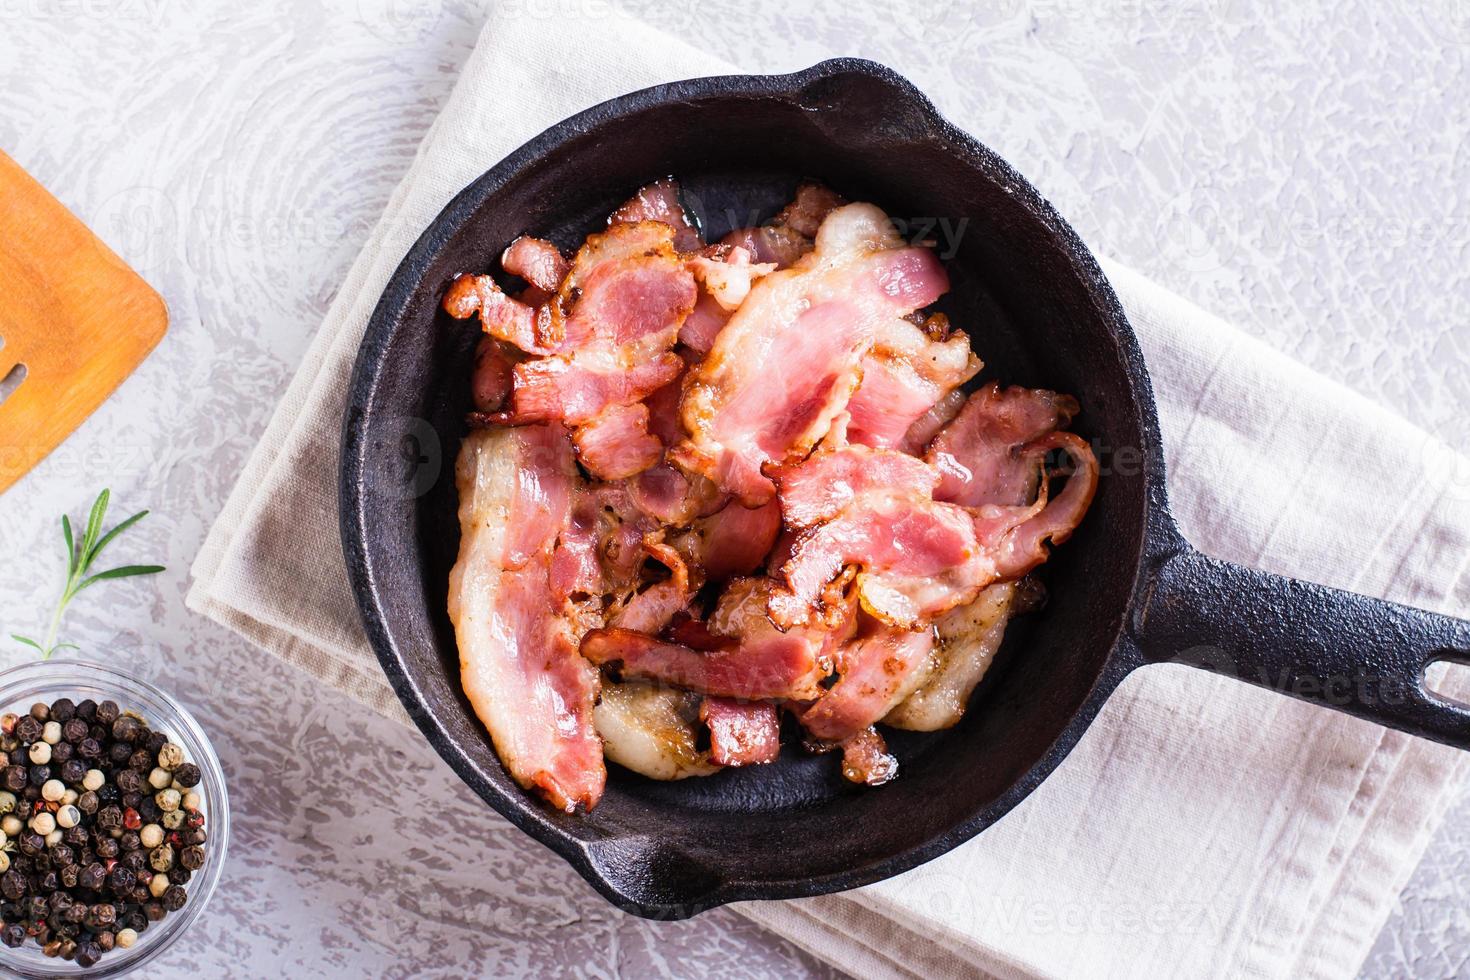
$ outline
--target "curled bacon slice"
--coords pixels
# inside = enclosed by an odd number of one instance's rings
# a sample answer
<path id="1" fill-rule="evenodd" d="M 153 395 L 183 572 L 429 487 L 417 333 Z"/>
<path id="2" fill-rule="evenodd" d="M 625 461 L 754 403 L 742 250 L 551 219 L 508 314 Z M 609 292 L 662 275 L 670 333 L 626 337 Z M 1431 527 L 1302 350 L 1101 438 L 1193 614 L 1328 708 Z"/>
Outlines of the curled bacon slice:
<path id="1" fill-rule="evenodd" d="M 957 416 L 934 439 L 925 457 L 940 471 L 942 478 L 935 498 L 974 507 L 984 504 L 1018 505 L 1030 502 L 1035 496 L 1042 469 L 1037 449 L 1044 436 L 1066 426 L 1080 409 L 1075 399 L 1046 390 L 1014 387 L 1003 389 L 995 381 L 971 395 Z"/>
<path id="2" fill-rule="evenodd" d="M 501 266 L 509 274 L 518 276 L 533 286 L 548 294 L 555 293 L 571 267 L 555 245 L 545 240 L 528 236 L 519 236 L 505 249 L 501 257 Z"/>
<path id="3" fill-rule="evenodd" d="M 735 229 L 721 243 L 745 248 L 759 263 L 774 263 L 779 269 L 792 265 L 812 248 L 812 241 L 828 214 L 847 203 L 843 198 L 823 185 L 812 182 L 805 182 L 798 186 L 793 200 L 771 221 L 761 226 Z"/>
<path id="4" fill-rule="evenodd" d="M 508 771 L 522 786 L 540 791 L 554 806 L 567 811 L 596 805 L 606 780 L 601 745 L 591 720 L 598 689 L 598 673 L 577 654 L 575 626 L 549 585 L 551 551 L 568 514 L 576 477 L 565 435 L 549 427 L 474 430 L 466 439 L 455 469 L 460 498 L 461 547 L 450 581 L 449 614 L 457 635 L 463 688 Z"/>
<path id="5" fill-rule="evenodd" d="M 581 654 L 600 667 L 620 663 L 624 676 L 658 680 L 705 694 L 751 700 L 782 699 L 813 700 L 820 692 L 820 682 L 831 669 L 827 630 L 810 628 L 779 631 L 765 614 L 771 590 L 769 579 L 740 579 L 729 585 L 707 625 L 688 620 L 684 629 L 672 633 L 677 641 L 665 641 L 626 629 L 592 630 L 582 639 Z"/>
<path id="6" fill-rule="evenodd" d="M 662 442 L 648 432 L 649 410 L 645 404 L 637 403 L 629 405 L 610 405 L 578 427 L 574 435 L 574 443 L 578 456 L 589 471 L 602 480 L 617 480 L 636 475 L 650 468 L 661 460 L 664 448 Z"/>
<path id="7" fill-rule="evenodd" d="M 805 454 L 822 439 L 860 382 L 859 366 L 881 327 L 933 301 L 948 288 L 947 276 L 929 249 L 908 247 L 898 238 L 885 214 L 872 205 L 854 204 L 833 211 L 822 224 L 814 250 L 791 267 L 763 278 L 717 336 L 709 355 L 689 372 L 680 413 L 689 436 L 669 454 L 679 465 L 703 475 L 752 506 L 766 502 L 774 492 L 774 484 L 760 471 L 765 464 Z"/>
<path id="8" fill-rule="evenodd" d="M 947 396 L 977 374 L 982 365 L 971 350 L 969 337 L 962 331 L 949 331 L 947 318 L 939 314 L 929 318 L 927 330 L 901 319 L 887 326 L 861 364 L 861 383 L 847 406 L 851 417 L 846 436 L 851 442 L 881 448 L 906 448 L 908 433 L 913 426 Z"/>
<path id="9" fill-rule="evenodd" d="M 680 186 L 671 176 L 654 182 L 642 188 L 609 217 L 609 225 L 650 221 L 657 221 L 669 225 L 673 231 L 675 247 L 682 252 L 697 251 L 704 243 L 697 227 L 680 200 Z"/>
<path id="10" fill-rule="evenodd" d="M 824 741 L 841 742 L 853 737 L 879 721 L 908 696 L 925 677 L 934 647 L 933 630 L 908 631 L 870 622 L 857 637 L 842 647 L 836 656 L 839 678 L 816 702 L 798 712 L 801 722 L 811 735 Z"/>
<path id="11" fill-rule="evenodd" d="M 779 723 L 775 705 L 769 702 L 742 702 L 726 698 L 705 697 L 700 708 L 700 718 L 707 725 L 710 736 L 710 759 L 718 765 L 732 767 L 773 762 L 779 754 Z"/>

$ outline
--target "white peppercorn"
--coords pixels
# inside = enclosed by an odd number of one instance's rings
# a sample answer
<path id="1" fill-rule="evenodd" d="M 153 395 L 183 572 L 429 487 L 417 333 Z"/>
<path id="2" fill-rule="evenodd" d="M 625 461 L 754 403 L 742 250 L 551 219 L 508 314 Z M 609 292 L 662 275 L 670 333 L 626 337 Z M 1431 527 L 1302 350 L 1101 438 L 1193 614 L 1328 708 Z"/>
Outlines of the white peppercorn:
<path id="1" fill-rule="evenodd" d="M 167 873 L 155 873 L 148 886 L 151 895 L 156 898 L 161 897 L 168 888 L 170 884 Z"/>
<path id="2" fill-rule="evenodd" d="M 161 768 L 155 768 L 149 773 L 148 780 L 150 786 L 157 790 L 162 790 L 168 787 L 172 780 L 172 776 L 168 771 Z"/>
<path id="3" fill-rule="evenodd" d="M 45 836 L 45 843 L 48 848 L 53 848 L 62 843 L 64 835 L 62 829 L 55 829 Z"/>
<path id="4" fill-rule="evenodd" d="M 10 860 L 9 853 L 4 851 L 0 851 L 0 874 L 10 869 Z"/>
<path id="5" fill-rule="evenodd" d="M 162 813 L 161 818 L 161 822 L 164 828 L 168 830 L 176 830 L 183 826 L 185 817 L 185 812 L 181 809 Z"/>
<path id="6" fill-rule="evenodd" d="M 202 796 L 197 792 L 191 790 L 184 793 L 182 804 L 183 809 L 190 812 L 197 811 L 202 804 Z"/>
<path id="7" fill-rule="evenodd" d="M 42 740 L 49 744 L 54 745 L 61 741 L 62 733 L 62 727 L 60 723 L 55 721 L 49 721 L 44 724 L 42 734 Z"/>
<path id="8" fill-rule="evenodd" d="M 149 857 L 149 865 L 156 872 L 164 873 L 174 868 L 175 858 L 172 846 L 166 843 L 150 851 Z"/>
<path id="9" fill-rule="evenodd" d="M 59 802 L 64 794 L 66 790 L 65 784 L 59 779 L 52 778 L 43 783 L 41 790 L 41 795 L 43 799 L 49 802 Z"/>
<path id="10" fill-rule="evenodd" d="M 0 819 L 0 831 L 8 838 L 13 838 L 18 836 L 24 830 L 24 824 L 19 818 L 13 814 L 8 814 Z"/>
<path id="11" fill-rule="evenodd" d="M 29 825 L 34 832 L 43 836 L 47 835 L 56 829 L 55 817 L 48 811 L 37 812 L 31 819 Z"/>
<path id="12" fill-rule="evenodd" d="M 11 812 L 16 808 L 17 802 L 17 798 L 14 793 L 7 791 L 0 791 L 0 814 L 7 814 Z"/>
<path id="13" fill-rule="evenodd" d="M 81 812 L 75 805 L 65 804 L 58 809 L 56 816 L 56 822 L 60 827 L 68 829 L 77 826 L 81 820 Z"/>
<path id="14" fill-rule="evenodd" d="M 123 928 L 115 933 L 115 945 L 120 948 L 129 948 L 134 945 L 138 937 L 137 932 L 131 928 Z"/>
<path id="15" fill-rule="evenodd" d="M 31 745 L 28 752 L 28 756 L 31 762 L 36 765 L 44 765 L 49 763 L 52 755 L 52 749 L 50 744 L 43 741 L 38 741 Z"/>
<path id="16" fill-rule="evenodd" d="M 159 824 L 151 823 L 144 826 L 140 832 L 140 840 L 143 847 L 151 850 L 157 847 L 164 841 L 164 830 Z"/>
<path id="17" fill-rule="evenodd" d="M 159 767 L 171 773 L 185 761 L 183 748 L 172 742 L 166 744 L 159 750 L 157 758 Z"/>
<path id="18" fill-rule="evenodd" d="M 67 788 L 61 799 L 62 804 L 75 804 L 79 796 L 79 795 L 75 789 Z"/>
<path id="19" fill-rule="evenodd" d="M 84 790 L 95 791 L 101 788 L 105 782 L 105 776 L 102 771 L 94 768 L 87 771 L 84 776 L 82 782 Z"/>
<path id="20" fill-rule="evenodd" d="M 175 789 L 170 788 L 160 790 L 155 796 L 155 802 L 162 811 L 166 812 L 177 811 L 181 805 L 182 797 L 179 791 Z"/>

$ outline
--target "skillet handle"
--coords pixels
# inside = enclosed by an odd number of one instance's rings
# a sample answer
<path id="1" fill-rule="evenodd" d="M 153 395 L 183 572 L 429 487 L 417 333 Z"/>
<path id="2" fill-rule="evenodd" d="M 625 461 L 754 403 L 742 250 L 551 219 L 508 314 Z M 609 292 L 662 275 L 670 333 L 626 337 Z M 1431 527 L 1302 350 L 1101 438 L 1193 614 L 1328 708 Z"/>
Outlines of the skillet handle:
<path id="1" fill-rule="evenodd" d="M 1436 695 L 1424 687 L 1424 669 L 1438 660 L 1470 665 L 1470 622 L 1236 565 L 1187 548 L 1158 567 L 1134 623 L 1135 639 L 1148 662 L 1180 662 L 1233 677 L 1400 730 L 1470 751 L 1470 706 Z"/>

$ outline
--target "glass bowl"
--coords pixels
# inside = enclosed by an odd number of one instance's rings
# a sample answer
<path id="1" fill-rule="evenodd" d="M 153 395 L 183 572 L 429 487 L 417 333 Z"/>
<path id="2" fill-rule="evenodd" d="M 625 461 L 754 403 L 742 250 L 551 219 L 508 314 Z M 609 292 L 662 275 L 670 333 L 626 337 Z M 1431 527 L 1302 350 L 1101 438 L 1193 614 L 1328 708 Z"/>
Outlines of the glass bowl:
<path id="1" fill-rule="evenodd" d="M 228 802 L 222 768 L 203 729 L 186 709 L 158 688 L 109 667 L 83 661 L 59 660 L 32 662 L 0 672 L 0 713 L 26 714 L 32 704 L 41 700 L 49 704 L 60 697 L 115 701 L 123 711 L 137 714 L 155 731 L 161 731 L 183 748 L 187 759 L 200 767 L 202 778 L 195 791 L 201 793 L 207 838 L 204 865 L 189 878 L 187 903 L 182 908 L 149 925 L 131 948 L 109 950 L 90 969 L 57 957 L 46 957 L 32 939 L 16 950 L 0 944 L 0 973 L 27 978 L 112 977 L 134 970 L 162 955 L 199 917 L 217 885 L 225 861 L 230 828 Z"/>

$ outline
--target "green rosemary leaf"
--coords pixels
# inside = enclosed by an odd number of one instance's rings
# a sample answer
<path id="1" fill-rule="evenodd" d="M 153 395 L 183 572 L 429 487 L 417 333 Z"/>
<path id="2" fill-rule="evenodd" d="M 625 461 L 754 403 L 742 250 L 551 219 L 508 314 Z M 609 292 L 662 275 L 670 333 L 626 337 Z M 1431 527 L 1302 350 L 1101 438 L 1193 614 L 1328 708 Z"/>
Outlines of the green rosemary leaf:
<path id="1" fill-rule="evenodd" d="M 155 574 L 165 570 L 164 566 L 150 565 L 133 565 L 114 568 L 91 576 L 82 581 L 74 591 L 78 592 L 100 581 Z"/>
<path id="2" fill-rule="evenodd" d="M 61 520 L 68 557 L 68 579 L 76 573 L 78 559 L 71 524 L 68 516 L 63 513 Z"/>
<path id="3" fill-rule="evenodd" d="M 85 573 L 95 559 L 111 541 L 128 528 L 134 525 L 148 514 L 149 510 L 143 510 L 131 516 L 114 527 L 100 538 L 93 547 L 86 563 L 81 570 Z"/>
<path id="4" fill-rule="evenodd" d="M 84 537 L 81 560 L 83 569 L 91 562 L 94 546 L 101 532 L 101 527 L 106 511 L 110 497 L 109 489 L 104 489 L 94 503 L 90 513 Z"/>

